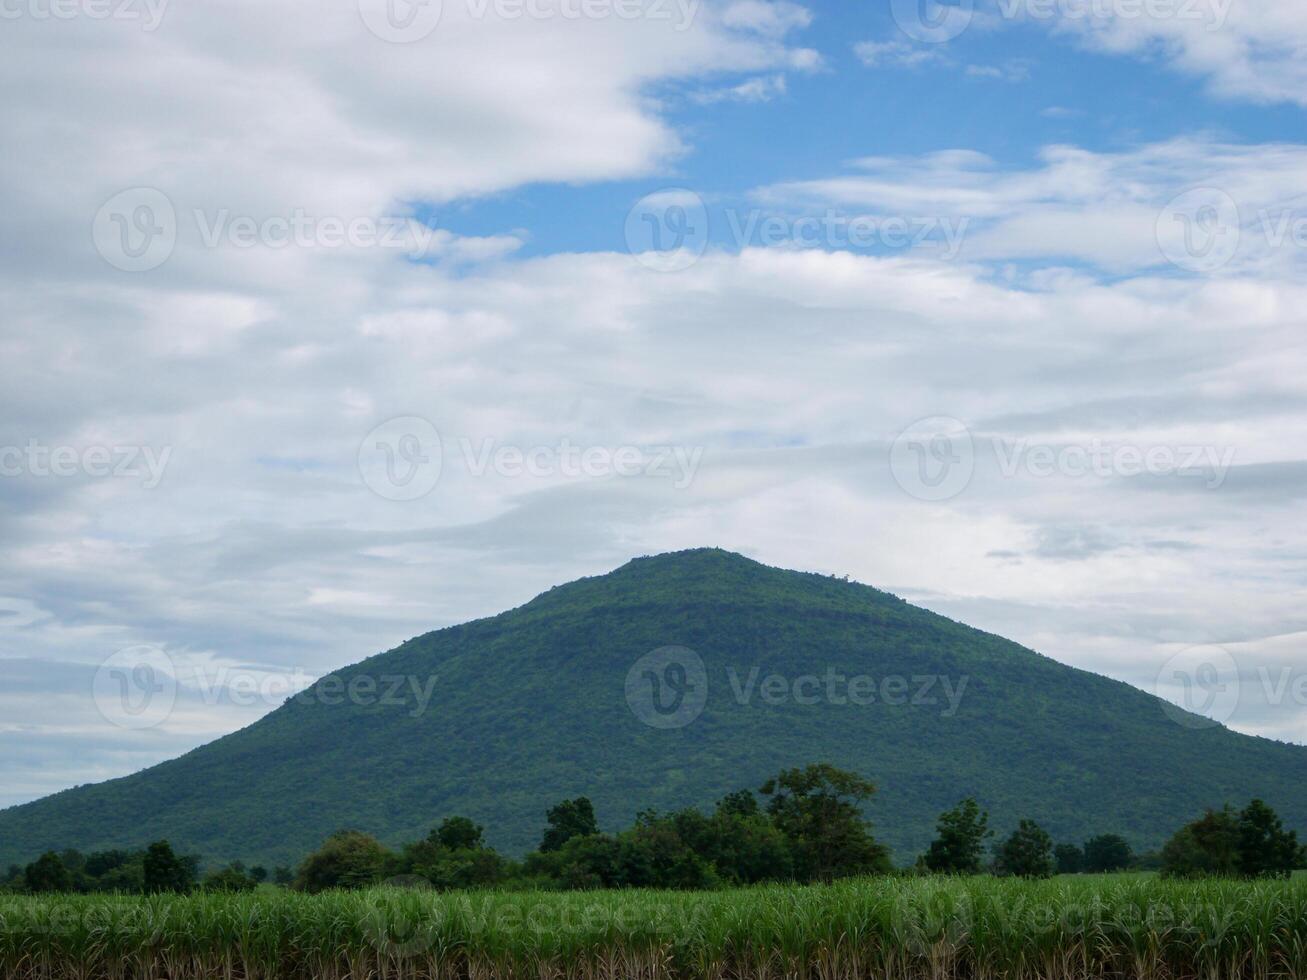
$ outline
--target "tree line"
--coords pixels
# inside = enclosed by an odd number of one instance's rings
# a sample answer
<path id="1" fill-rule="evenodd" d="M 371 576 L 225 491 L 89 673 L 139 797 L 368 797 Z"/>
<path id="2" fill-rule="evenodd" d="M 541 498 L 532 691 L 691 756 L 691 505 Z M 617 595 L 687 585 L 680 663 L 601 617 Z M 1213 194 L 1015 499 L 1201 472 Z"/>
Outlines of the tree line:
<path id="1" fill-rule="evenodd" d="M 877 789 L 865 778 L 824 763 L 782 771 L 754 792 L 744 789 L 725 795 L 709 813 L 693 807 L 667 813 L 641 811 L 632 827 L 615 834 L 601 833 L 589 798 L 566 799 L 547 810 L 539 847 L 517 862 L 486 845 L 484 828 L 465 816 L 447 816 L 424 838 L 391 850 L 372 836 L 352 829 L 333 834 L 295 869 L 247 867 L 238 862 L 201 876 L 199 857 L 176 855 L 167 841 L 154 842 L 145 851 L 48 852 L 24 868 L 11 866 L 5 886 L 27 892 L 119 891 L 124 892 L 249 891 L 266 882 L 311 892 L 372 886 L 397 879 L 447 889 L 486 887 L 577 889 L 637 887 L 700 889 L 774 882 L 811 883 L 894 871 L 888 848 L 878 841 L 862 811 Z M 1121 835 L 1104 833 L 1081 844 L 1058 843 L 1033 820 L 1022 820 L 1009 836 L 996 841 L 986 812 L 970 797 L 939 816 L 935 839 L 907 873 L 1030 877 L 1154 868 L 1166 876 L 1282 877 L 1307 864 L 1307 851 L 1267 804 L 1256 799 L 1242 810 L 1211 810 L 1179 830 L 1156 855 L 1136 855 Z"/>

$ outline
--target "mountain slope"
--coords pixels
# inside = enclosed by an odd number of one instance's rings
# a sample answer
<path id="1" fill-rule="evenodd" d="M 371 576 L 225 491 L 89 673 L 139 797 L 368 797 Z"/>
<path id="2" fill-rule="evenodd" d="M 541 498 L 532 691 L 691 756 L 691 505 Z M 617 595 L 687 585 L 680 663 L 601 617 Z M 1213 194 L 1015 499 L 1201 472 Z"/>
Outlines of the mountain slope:
<path id="1" fill-rule="evenodd" d="M 335 829 L 351 825 L 393 842 L 417 838 L 444 815 L 463 813 L 486 825 L 492 844 L 514 853 L 536 844 L 546 807 L 564 797 L 588 794 L 605 828 L 625 826 L 640 809 L 711 803 L 730 788 L 754 787 L 781 767 L 824 761 L 865 774 L 881 786 L 870 815 L 902 863 L 928 842 L 936 813 L 966 795 L 977 795 L 1001 831 L 1032 815 L 1061 840 L 1079 841 L 1096 832 L 1121 832 L 1138 847 L 1153 847 L 1202 808 L 1261 795 L 1295 827 L 1307 828 L 1307 750 L 1218 728 L 1195 730 L 1173 722 L 1155 698 L 1124 684 L 1062 665 L 1004 639 L 963 626 L 871 588 L 824 576 L 778 570 L 720 550 L 697 550 L 634 560 L 614 572 L 552 589 L 517 610 L 424 635 L 342 671 L 243 730 L 133 776 L 71 790 L 0 812 L 0 863 L 30 859 L 48 847 L 138 846 L 159 836 L 208 859 L 293 863 Z M 348 704 L 324 684 L 388 684 L 394 675 L 434 684 L 430 704 Z M 691 721 L 699 690 L 694 655 L 704 662 L 706 702 Z M 648 653 L 670 645 L 691 650 L 640 662 Z"/>

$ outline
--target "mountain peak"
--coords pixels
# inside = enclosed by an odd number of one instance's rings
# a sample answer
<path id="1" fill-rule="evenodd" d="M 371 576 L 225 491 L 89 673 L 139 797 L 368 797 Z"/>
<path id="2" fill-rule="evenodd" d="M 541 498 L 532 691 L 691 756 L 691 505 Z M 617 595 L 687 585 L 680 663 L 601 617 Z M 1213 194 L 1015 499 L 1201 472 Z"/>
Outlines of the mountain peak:
<path id="1" fill-rule="evenodd" d="M 1156 698 L 1127 685 L 1069 667 L 844 578 L 777 569 L 721 548 L 699 548 L 636 558 L 613 571 L 556 587 L 515 610 L 427 634 L 337 672 L 376 694 L 360 701 L 294 699 L 252 726 L 141 773 L 0 811 L 0 861 L 30 861 L 46 849 L 137 847 L 160 837 L 215 862 L 292 863 L 341 826 L 356 827 L 392 843 L 420 838 L 445 815 L 464 814 L 491 829 L 491 844 L 518 854 L 536 843 L 545 809 L 564 797 L 589 796 L 604 827 L 628 826 L 638 810 L 710 805 L 729 789 L 756 787 L 779 769 L 822 761 L 863 774 L 881 788 L 868 815 L 902 861 L 928 844 L 938 812 L 974 795 L 1001 828 L 1032 817 L 1062 841 L 1113 831 L 1148 849 L 1205 807 L 1261 795 L 1292 824 L 1307 824 L 1307 750 L 1218 729 L 1194 730 L 1169 718 Z M 648 713 L 650 657 L 681 656 L 680 693 L 698 699 L 673 725 Z M 381 701 L 381 692 L 426 691 L 426 700 Z M 312 800 L 313 807 L 286 807 L 286 799 Z"/>

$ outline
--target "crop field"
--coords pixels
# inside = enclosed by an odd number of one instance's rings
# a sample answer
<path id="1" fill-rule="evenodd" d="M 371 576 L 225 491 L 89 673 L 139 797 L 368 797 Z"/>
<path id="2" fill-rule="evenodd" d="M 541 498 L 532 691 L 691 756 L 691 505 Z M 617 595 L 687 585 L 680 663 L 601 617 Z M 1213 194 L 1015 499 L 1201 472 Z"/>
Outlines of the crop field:
<path id="1" fill-rule="evenodd" d="M 1118 978 L 1307 980 L 1307 881 L 1177 882 L 1137 876 L 1064 878 L 1040 882 L 989 879 L 873 878 L 812 887 L 774 887 L 690 893 L 653 891 L 440 893 L 391 887 L 313 896 L 279 890 L 229 895 L 0 897 L 0 970 L 6 979 L 237 980 L 384 978 L 643 980 L 785 980 L 1008 978 Z"/>

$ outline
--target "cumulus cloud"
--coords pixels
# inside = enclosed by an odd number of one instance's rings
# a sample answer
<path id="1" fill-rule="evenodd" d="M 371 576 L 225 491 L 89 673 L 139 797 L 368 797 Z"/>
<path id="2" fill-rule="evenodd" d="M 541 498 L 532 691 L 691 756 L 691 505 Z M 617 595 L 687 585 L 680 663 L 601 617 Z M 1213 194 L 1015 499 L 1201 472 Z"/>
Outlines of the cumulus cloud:
<path id="1" fill-rule="evenodd" d="M 12 94 L 0 108 L 8 151 L 0 161 L 0 355 L 8 367 L 0 401 L 1 650 L 7 802 L 137 769 L 247 722 L 269 709 L 184 684 L 176 716 L 147 734 L 116 728 L 85 694 L 98 665 L 120 648 L 151 643 L 204 676 L 311 677 L 433 628 L 508 609 L 550 586 L 654 551 L 716 543 L 779 565 L 853 575 L 1075 663 L 1144 684 L 1177 642 L 1255 642 L 1302 635 L 1301 446 L 1307 433 L 1300 379 L 1307 366 L 1299 258 L 1255 245 L 1214 275 L 1177 276 L 1157 257 L 1156 216 L 1172 195 L 1198 182 L 1225 188 L 1241 212 L 1294 207 L 1302 148 L 1177 141 L 1108 154 L 1053 146 L 1030 168 L 1005 171 L 974 151 L 863 160 L 843 175 L 760 190 L 761 204 L 972 217 L 977 226 L 960 261 L 816 249 L 714 248 L 682 272 L 654 273 L 626 254 L 601 251 L 522 257 L 518 232 L 459 237 L 427 217 L 433 206 L 536 182 L 604 180 L 654 172 L 685 149 L 647 92 L 656 83 L 730 91 L 818 64 L 818 55 L 791 42 L 809 15 L 795 4 L 703 5 L 690 24 L 632 21 L 480 23 L 448 0 L 440 24 L 422 41 L 393 45 L 366 31 L 356 8 L 229 3 L 168 7 L 157 31 L 103 22 L 7 23 L 0 74 Z M 155 270 L 125 273 L 96 253 L 91 222 L 109 196 L 142 185 L 164 192 L 176 214 L 176 249 Z M 426 496 L 404 501 L 370 486 L 359 456 L 387 420 L 415 416 L 438 431 L 439 478 Z M 956 418 L 970 438 L 970 479 L 946 500 L 913 495 L 892 463 L 902 431 L 933 415 Z M 325 240 L 327 219 L 392 219 L 396 245 Z M 1304 739 L 1303 711 L 1279 707 L 1232 720 L 1242 728 Z M 273 242 L 268 221 L 306 222 L 306 243 Z"/>
<path id="2" fill-rule="evenodd" d="M 863 158 L 850 173 L 820 179 L 776 185 L 759 190 L 759 200 L 778 205 L 832 206 L 889 216 L 944 217 L 967 223 L 963 256 L 980 259 L 1074 259 L 1117 273 L 1175 266 L 1214 272 L 1285 273 L 1300 266 L 1307 251 L 1307 197 L 1299 177 L 1307 163 L 1307 148 L 1297 144 L 1241 145 L 1200 138 L 1184 138 L 1117 152 L 1096 152 L 1065 144 L 1043 148 L 1036 167 L 1003 170 L 986 156 L 967 150 L 940 151 L 921 158 Z M 1205 264 L 1197 253 L 1209 237 L 1213 245 L 1229 250 Z M 1194 255 L 1183 254 L 1187 241 L 1193 241 Z M 1210 226 L 1204 217 L 1207 207 L 1213 208 Z"/>

